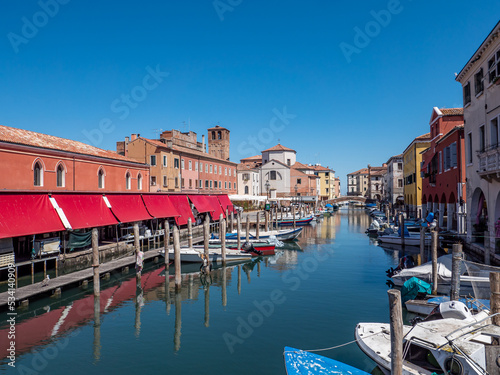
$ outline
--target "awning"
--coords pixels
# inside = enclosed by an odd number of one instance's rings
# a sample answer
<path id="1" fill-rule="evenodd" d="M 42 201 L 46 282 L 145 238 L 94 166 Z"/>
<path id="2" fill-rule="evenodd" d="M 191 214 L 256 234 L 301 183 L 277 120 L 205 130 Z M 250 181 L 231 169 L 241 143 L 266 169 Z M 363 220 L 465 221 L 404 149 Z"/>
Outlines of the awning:
<path id="1" fill-rule="evenodd" d="M 54 194 L 52 196 L 64 213 L 70 224 L 72 229 L 91 228 L 118 224 L 118 222 L 108 207 L 107 207 L 102 195 L 98 194 Z"/>
<path id="2" fill-rule="evenodd" d="M 234 206 L 231 201 L 227 195 L 218 195 L 217 197 L 221 206 L 225 213 L 226 209 L 227 209 L 229 213 L 234 209 Z"/>
<path id="3" fill-rule="evenodd" d="M 220 220 L 220 214 L 222 214 L 224 219 L 225 217 L 225 213 L 222 208 L 217 196 L 207 196 L 206 198 L 209 203 L 214 210 L 209 213 L 214 221 Z"/>
<path id="4" fill-rule="evenodd" d="M 122 223 L 126 223 L 152 219 L 152 216 L 148 212 L 140 195 L 112 194 L 106 195 L 106 197 L 110 204 L 112 212 L 118 219 Z"/>
<path id="5" fill-rule="evenodd" d="M 65 229 L 58 215 L 49 200 L 48 194 L 0 194 L 0 238 L 6 238 L 61 231 Z"/>
<path id="6" fill-rule="evenodd" d="M 143 195 L 142 197 L 149 213 L 156 218 L 180 217 L 180 213 L 176 209 L 172 203 L 167 195 Z"/>
<path id="7" fill-rule="evenodd" d="M 199 213 L 204 213 L 208 212 L 212 213 L 215 209 L 205 195 L 189 195 L 188 197 L 194 205 L 196 209 Z"/>
<path id="8" fill-rule="evenodd" d="M 175 218 L 177 225 L 183 225 L 187 224 L 189 216 L 194 224 L 195 221 L 188 199 L 186 195 L 170 195 L 169 198 L 171 202 L 181 216 Z"/>

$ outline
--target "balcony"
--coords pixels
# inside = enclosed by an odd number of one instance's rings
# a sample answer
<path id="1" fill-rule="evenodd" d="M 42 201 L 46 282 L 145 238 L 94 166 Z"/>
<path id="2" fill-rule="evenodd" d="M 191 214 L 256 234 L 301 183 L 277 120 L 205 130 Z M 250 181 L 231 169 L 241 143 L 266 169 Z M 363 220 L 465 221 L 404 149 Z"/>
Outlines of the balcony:
<path id="1" fill-rule="evenodd" d="M 500 145 L 496 144 L 491 146 L 487 148 L 483 151 L 478 151 L 479 167 L 478 174 L 483 178 L 489 181 L 494 178 L 500 180 Z"/>

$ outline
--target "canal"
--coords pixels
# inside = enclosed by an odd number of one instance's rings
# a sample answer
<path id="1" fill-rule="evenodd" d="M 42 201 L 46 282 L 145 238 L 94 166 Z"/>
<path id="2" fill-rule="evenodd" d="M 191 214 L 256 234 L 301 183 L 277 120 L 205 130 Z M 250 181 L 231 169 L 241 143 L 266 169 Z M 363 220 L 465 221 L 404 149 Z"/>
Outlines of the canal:
<path id="1" fill-rule="evenodd" d="M 7 357 L 0 364 L 0 372 L 19 374 L 130 374 L 134 373 L 225 374 L 285 374 L 283 355 L 284 345 L 309 350 L 333 347 L 353 341 L 357 322 L 389 322 L 388 301 L 385 270 L 397 264 L 398 254 L 374 245 L 364 233 L 371 220 L 364 210 L 345 208 L 315 224 L 305 227 L 299 241 L 278 251 L 276 256 L 247 263 L 214 270 L 210 277 L 201 277 L 196 267 L 183 267 L 182 291 L 175 293 L 172 277 L 166 284 L 164 269 L 159 263 L 147 263 L 139 284 L 131 270 L 128 274 L 117 273 L 101 283 L 100 315 L 95 315 L 92 288 L 63 291 L 61 299 L 48 298 L 31 303 L 28 310 L 18 310 L 15 328 L 16 368 L 9 367 Z M 319 353 L 371 372 L 375 366 L 354 343 Z M 8 316 L 2 312 L 2 324 L 0 328 L 2 357 L 7 353 Z"/>

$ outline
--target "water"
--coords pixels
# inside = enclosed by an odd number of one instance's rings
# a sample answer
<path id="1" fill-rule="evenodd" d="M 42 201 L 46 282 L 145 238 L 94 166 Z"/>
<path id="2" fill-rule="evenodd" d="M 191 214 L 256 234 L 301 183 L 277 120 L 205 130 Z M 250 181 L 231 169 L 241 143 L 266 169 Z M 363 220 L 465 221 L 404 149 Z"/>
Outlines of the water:
<path id="1" fill-rule="evenodd" d="M 137 288 L 135 276 L 116 274 L 101 284 L 101 313 L 95 325 L 92 289 L 63 291 L 63 299 L 48 298 L 31 303 L 29 311 L 18 312 L 16 327 L 16 369 L 9 367 L 5 358 L 0 367 L 1 372 L 25 374 L 102 374 L 161 373 L 248 374 L 285 374 L 283 355 L 284 345 L 307 350 L 336 346 L 354 340 L 354 329 L 358 322 L 389 322 L 388 301 L 385 270 L 396 265 L 399 254 L 374 245 L 364 233 L 370 222 L 364 210 L 340 210 L 317 225 L 305 227 L 298 243 L 285 249 L 275 257 L 213 271 L 211 278 L 200 277 L 196 266 L 185 267 L 181 292 L 176 295 L 172 278 L 166 287 L 163 269 L 159 264 L 149 263 L 142 275 L 142 287 Z M 354 343 L 339 348 L 319 353 L 371 372 L 375 366 Z M 0 330 L 2 357 L 6 351 L 7 330 L 5 324 Z M 6 322 L 7 316 L 3 313 L 1 322 Z"/>

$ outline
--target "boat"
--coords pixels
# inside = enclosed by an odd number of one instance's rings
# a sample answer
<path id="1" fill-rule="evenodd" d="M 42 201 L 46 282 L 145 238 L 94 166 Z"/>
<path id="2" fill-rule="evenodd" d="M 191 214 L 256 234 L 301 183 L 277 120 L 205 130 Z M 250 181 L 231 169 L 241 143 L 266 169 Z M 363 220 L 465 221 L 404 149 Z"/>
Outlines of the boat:
<path id="1" fill-rule="evenodd" d="M 379 242 L 391 244 L 402 245 L 402 240 L 400 235 L 396 233 L 391 234 L 378 234 L 378 240 Z M 420 246 L 420 234 L 416 234 L 414 235 L 410 234 L 404 236 L 404 242 L 405 246 Z M 426 234 L 424 239 L 426 247 L 431 244 L 431 239 L 430 235 Z"/>
<path id="2" fill-rule="evenodd" d="M 492 271 L 500 271 L 498 267 L 487 266 L 467 261 L 462 260 L 460 280 L 460 295 L 471 295 L 477 298 L 482 298 L 489 296 L 490 290 L 489 273 Z M 392 281 L 395 286 L 402 286 L 404 282 L 412 277 L 416 277 L 431 284 L 432 280 L 432 260 L 419 266 L 401 270 L 392 274 Z M 449 295 L 451 289 L 452 267 L 452 254 L 447 254 L 437 258 L 437 267 L 438 280 L 437 293 L 442 294 Z"/>
<path id="3" fill-rule="evenodd" d="M 433 310 L 442 303 L 450 301 L 450 298 L 447 296 L 439 296 L 437 297 L 421 299 L 412 299 L 405 302 L 406 309 L 410 312 L 421 315 L 427 316 L 432 313 Z M 490 300 L 462 297 L 464 298 L 459 298 L 459 301 L 465 304 L 469 310 L 474 311 L 480 311 L 484 309 L 490 310 Z"/>
<path id="4" fill-rule="evenodd" d="M 289 347 L 285 347 L 284 352 L 285 367 L 287 375 L 324 374 L 355 375 L 370 375 L 366 372 L 336 360 L 302 350 Z"/>
<path id="5" fill-rule="evenodd" d="M 226 242 L 226 249 L 235 250 L 239 250 L 247 252 L 255 253 L 259 255 L 275 255 L 275 245 L 267 242 L 248 242 L 240 241 L 240 249 L 238 249 L 237 241 L 231 241 L 233 240 Z M 213 240 L 209 240 L 209 250 L 217 249 L 221 249 L 221 243 L 219 239 L 217 243 Z M 196 249 L 204 249 L 204 245 L 194 245 L 193 248 Z"/>
<path id="6" fill-rule="evenodd" d="M 500 365 L 496 360 L 499 354 L 498 347 L 491 346 L 492 338 L 500 339 L 500 327 L 492 325 L 488 311 L 482 311 L 475 315 L 467 314 L 452 308 L 459 303 L 452 301 L 443 307 L 433 320 L 426 320 L 417 323 L 413 326 L 403 325 L 403 332 L 403 365 L 402 374 L 407 375 L 421 375 L 442 374 L 477 375 L 500 374 Z M 355 333 L 356 341 L 361 350 L 376 363 L 385 374 L 390 374 L 391 368 L 391 338 L 390 323 L 360 323 L 356 326 Z"/>
<path id="7" fill-rule="evenodd" d="M 204 250 L 197 248 L 181 248 L 180 251 L 181 263 L 203 263 Z M 250 253 L 237 250 L 226 249 L 226 262 L 232 262 L 249 261 L 253 257 L 258 255 L 254 253 Z M 211 263 L 215 263 L 222 262 L 222 254 L 219 247 L 219 249 L 209 249 L 209 255 Z M 174 250 L 170 248 L 169 253 L 169 260 L 174 260 Z M 163 248 L 160 252 L 161 256 L 165 256 L 165 252 Z"/>
<path id="8" fill-rule="evenodd" d="M 297 226 L 301 226 L 305 225 L 310 224 L 314 217 L 315 216 L 311 215 L 309 216 L 295 219 L 295 225 Z M 278 219 L 277 222 L 279 226 L 290 226 L 294 224 L 294 222 L 293 218 L 285 218 L 281 219 Z"/>
<path id="9" fill-rule="evenodd" d="M 259 232 L 259 239 L 268 239 L 272 236 L 275 236 L 278 240 L 283 241 L 290 241 L 295 239 L 299 236 L 302 231 L 302 227 L 294 229 L 273 230 L 269 231 L 263 231 Z M 237 239 L 237 230 L 226 234 L 226 239 Z M 255 232 L 249 232 L 249 239 L 256 239 L 256 235 Z M 240 239 L 245 240 L 246 238 L 246 233 L 241 231 L 240 235 Z"/>

